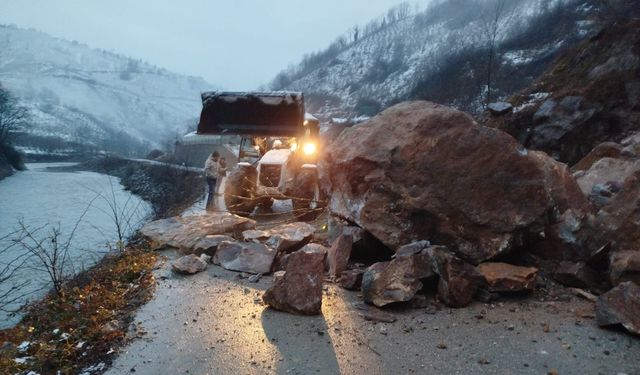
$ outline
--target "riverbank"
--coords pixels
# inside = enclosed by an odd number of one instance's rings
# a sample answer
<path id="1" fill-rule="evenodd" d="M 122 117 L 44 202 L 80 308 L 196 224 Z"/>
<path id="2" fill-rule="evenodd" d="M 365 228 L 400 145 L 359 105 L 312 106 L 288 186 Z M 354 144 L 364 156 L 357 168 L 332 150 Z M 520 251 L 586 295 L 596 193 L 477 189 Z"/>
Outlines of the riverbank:
<path id="1" fill-rule="evenodd" d="M 191 206 L 202 196 L 204 187 L 201 171 L 192 169 L 182 168 L 168 164 L 158 163 L 154 164 L 111 156 L 95 158 L 63 170 L 74 170 L 79 171 L 83 170 L 106 174 L 120 178 L 121 183 L 125 189 L 152 204 L 155 218 L 161 218 L 178 215 L 185 209 Z"/>

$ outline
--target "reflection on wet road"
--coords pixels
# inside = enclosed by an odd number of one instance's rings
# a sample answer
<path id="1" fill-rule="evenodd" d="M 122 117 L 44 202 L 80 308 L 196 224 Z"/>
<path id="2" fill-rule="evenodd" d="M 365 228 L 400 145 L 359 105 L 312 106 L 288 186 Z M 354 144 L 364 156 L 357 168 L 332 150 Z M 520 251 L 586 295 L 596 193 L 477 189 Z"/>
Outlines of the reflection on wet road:
<path id="1" fill-rule="evenodd" d="M 597 328 L 593 320 L 593 305 L 583 300 L 549 302 L 514 300 L 492 305 L 476 303 L 465 309 L 419 309 L 394 311 L 399 321 L 389 324 L 364 321 L 351 304 L 362 301 L 357 292 L 348 292 L 331 285 L 324 288 L 322 316 L 297 316 L 268 309 L 261 302 L 262 293 L 271 284 L 271 277 L 265 277 L 254 285 L 236 274 L 211 265 L 206 272 L 186 277 L 172 274 L 166 264 L 158 272 L 158 287 L 154 299 L 141 309 L 134 321 L 148 333 L 122 350 L 108 374 L 127 374 L 134 370 L 138 374 L 418 374 L 426 373 L 461 374 L 477 373 L 498 374 L 538 374 L 556 370 L 560 373 L 640 373 L 640 340 L 629 335 Z M 176 256 L 175 251 L 162 252 L 171 258 Z M 549 333 L 542 329 L 545 324 L 552 325 Z"/>

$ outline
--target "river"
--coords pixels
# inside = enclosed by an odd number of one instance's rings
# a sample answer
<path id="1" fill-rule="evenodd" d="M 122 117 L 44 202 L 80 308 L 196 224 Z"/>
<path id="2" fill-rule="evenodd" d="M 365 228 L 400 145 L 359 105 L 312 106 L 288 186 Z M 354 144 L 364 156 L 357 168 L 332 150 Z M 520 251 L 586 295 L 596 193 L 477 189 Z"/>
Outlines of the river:
<path id="1" fill-rule="evenodd" d="M 0 298 L 14 286 L 28 283 L 11 295 L 18 300 L 4 307 L 10 311 L 30 300 L 41 298 L 51 287 L 47 273 L 36 256 L 29 254 L 23 245 L 15 242 L 21 233 L 21 221 L 32 234 L 35 241 L 43 241 L 42 247 L 52 249 L 51 232 L 59 230 L 58 242 L 59 248 L 69 241 L 68 251 L 69 259 L 66 270 L 68 274 L 80 271 L 96 263 L 108 251 L 117 247 L 118 236 L 113 214 L 114 208 L 120 218 L 126 221 L 123 232 L 126 237 L 137 229 L 151 213 L 151 205 L 122 188 L 118 178 L 91 172 L 55 172 L 47 168 L 71 165 L 67 163 L 27 163 L 27 170 L 0 181 Z M 12 326 L 19 321 L 20 315 L 0 311 L 0 329 Z M 3 280 L 3 276 L 7 276 L 17 268 L 9 280 Z M 36 243 L 32 240 L 23 240 L 32 247 Z"/>

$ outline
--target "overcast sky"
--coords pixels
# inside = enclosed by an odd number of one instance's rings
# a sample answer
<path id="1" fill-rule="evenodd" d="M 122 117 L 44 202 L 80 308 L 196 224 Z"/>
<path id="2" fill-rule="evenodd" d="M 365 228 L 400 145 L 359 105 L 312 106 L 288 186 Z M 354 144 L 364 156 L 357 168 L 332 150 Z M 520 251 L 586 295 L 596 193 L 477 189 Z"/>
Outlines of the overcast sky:
<path id="1" fill-rule="evenodd" d="M 143 60 L 179 73 L 201 76 L 213 84 L 227 89 L 240 90 L 255 89 L 258 85 L 269 82 L 280 70 L 300 60 L 304 54 L 324 48 L 339 35 L 356 24 L 365 24 L 402 0 L 318 0 L 314 1 L 294 0 L 0 0 L 0 23 L 36 28 L 54 36 L 86 43 L 93 47 L 110 50 Z M 429 0 L 419 0 L 423 4 Z"/>

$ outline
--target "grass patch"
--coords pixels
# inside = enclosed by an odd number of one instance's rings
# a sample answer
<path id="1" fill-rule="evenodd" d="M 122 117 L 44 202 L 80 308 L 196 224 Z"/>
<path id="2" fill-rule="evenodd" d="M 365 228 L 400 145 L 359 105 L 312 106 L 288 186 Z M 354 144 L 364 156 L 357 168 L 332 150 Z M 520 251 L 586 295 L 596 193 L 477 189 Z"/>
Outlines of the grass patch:
<path id="1" fill-rule="evenodd" d="M 155 282 L 152 271 L 156 264 L 157 256 L 149 250 L 147 244 L 140 244 L 114 255 L 108 255 L 98 264 L 66 284 L 60 295 L 51 293 L 42 300 L 28 307 L 26 315 L 16 327 L 0 331 L 0 364 L 3 374 L 27 373 L 33 371 L 42 374 L 76 374 L 89 367 L 102 362 L 105 366 L 110 364 L 114 349 L 124 344 L 128 338 L 127 331 L 135 311 L 151 297 L 155 286 Z M 30 342 L 26 349 L 19 346 L 24 342 Z M 24 363 L 17 362 L 15 358 L 24 358 Z"/>

